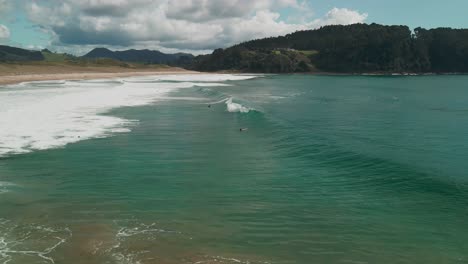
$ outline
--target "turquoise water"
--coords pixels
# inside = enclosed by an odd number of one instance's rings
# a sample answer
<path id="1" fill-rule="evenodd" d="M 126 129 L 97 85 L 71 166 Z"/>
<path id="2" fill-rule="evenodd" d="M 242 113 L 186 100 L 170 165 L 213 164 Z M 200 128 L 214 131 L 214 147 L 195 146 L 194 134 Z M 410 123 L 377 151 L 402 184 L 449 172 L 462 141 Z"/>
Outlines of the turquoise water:
<path id="1" fill-rule="evenodd" d="M 286 263 L 468 263 L 468 96 L 466 76 L 384 77 L 366 77 L 288 75 L 268 76 L 242 80 L 226 76 L 218 79 L 205 76 L 177 77 L 160 80 L 145 78 L 115 81 L 34 83 L 4 88 L 0 93 L 3 104 L 0 108 L 0 190 L 0 263 Z"/>

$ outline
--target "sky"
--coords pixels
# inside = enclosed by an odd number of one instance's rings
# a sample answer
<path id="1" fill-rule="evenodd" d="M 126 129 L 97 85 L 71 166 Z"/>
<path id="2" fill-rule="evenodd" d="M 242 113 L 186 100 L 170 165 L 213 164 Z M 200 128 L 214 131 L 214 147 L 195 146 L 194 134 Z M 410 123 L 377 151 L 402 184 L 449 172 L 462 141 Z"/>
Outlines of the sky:
<path id="1" fill-rule="evenodd" d="M 0 0 L 0 44 L 16 46 L 32 49 L 48 48 L 55 51 L 81 55 L 96 47 L 106 47 L 119 50 L 132 48 L 139 49 L 156 49 L 165 52 L 190 52 L 196 54 L 208 53 L 217 48 L 227 47 L 246 40 L 282 35 L 299 30 L 312 29 L 325 25 L 338 24 L 370 23 L 406 25 L 413 29 L 420 26 L 426 28 L 445 27 L 468 28 L 468 0 L 269 0 Z"/>

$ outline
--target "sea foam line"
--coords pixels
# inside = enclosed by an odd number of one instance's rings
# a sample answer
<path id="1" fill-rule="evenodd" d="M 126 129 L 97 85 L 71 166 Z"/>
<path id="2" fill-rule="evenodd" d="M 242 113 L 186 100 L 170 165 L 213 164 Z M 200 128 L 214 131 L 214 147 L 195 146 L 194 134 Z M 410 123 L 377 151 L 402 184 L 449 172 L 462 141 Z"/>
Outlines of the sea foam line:
<path id="1" fill-rule="evenodd" d="M 164 75 L 156 76 L 155 79 L 161 81 L 178 81 L 201 82 L 214 82 L 233 81 L 237 81 L 253 79 L 259 77 L 263 77 L 263 75 L 251 75 L 241 74 L 237 75 L 233 74 L 189 74 L 185 75 Z"/>
<path id="2" fill-rule="evenodd" d="M 55 264 L 54 258 L 48 256 L 60 246 L 66 242 L 72 235 L 71 229 L 65 228 L 61 230 L 57 230 L 50 227 L 46 227 L 34 224 L 21 226 L 4 219 L 0 219 L 0 231 L 2 236 L 0 236 L 0 260 L 3 264 L 7 264 L 13 260 L 15 255 L 24 255 L 37 257 L 49 263 Z M 41 239 L 52 239 L 57 240 L 52 245 L 42 250 L 22 249 L 16 249 L 18 248 L 25 247 L 25 242 L 30 240 L 32 235 L 40 235 L 36 232 L 42 233 Z M 19 234 L 19 237 L 15 237 L 14 239 L 7 239 L 8 235 L 13 237 L 13 234 Z M 63 237 L 56 236 L 57 234 L 65 236 Z"/>

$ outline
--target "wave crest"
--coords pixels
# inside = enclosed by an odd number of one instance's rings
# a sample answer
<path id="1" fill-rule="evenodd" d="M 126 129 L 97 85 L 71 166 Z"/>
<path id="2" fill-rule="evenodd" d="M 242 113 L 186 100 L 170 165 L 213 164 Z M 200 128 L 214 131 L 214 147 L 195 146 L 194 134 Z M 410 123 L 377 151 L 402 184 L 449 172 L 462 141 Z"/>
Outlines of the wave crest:
<path id="1" fill-rule="evenodd" d="M 226 100 L 227 110 L 229 112 L 234 112 L 247 113 L 251 111 L 252 109 L 249 108 L 237 103 L 234 103 L 232 100 L 232 98 L 228 98 L 230 99 Z"/>

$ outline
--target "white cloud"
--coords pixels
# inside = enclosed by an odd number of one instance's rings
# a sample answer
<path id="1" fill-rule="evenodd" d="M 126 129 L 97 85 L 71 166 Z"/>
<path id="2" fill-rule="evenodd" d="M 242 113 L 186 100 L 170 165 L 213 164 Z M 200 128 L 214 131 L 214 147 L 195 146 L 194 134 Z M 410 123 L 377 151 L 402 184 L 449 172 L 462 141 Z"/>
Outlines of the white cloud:
<path id="1" fill-rule="evenodd" d="M 306 1 L 292 0 L 61 0 L 59 5 L 56 0 L 30 1 L 26 6 L 28 17 L 32 22 L 51 34 L 55 46 L 90 45 L 136 47 L 154 47 L 166 49 L 192 50 L 209 50 L 220 47 L 224 47 L 250 39 L 282 35 L 299 30 L 310 29 L 329 24 L 347 24 L 364 22 L 368 15 L 354 10 L 334 8 L 327 13 L 323 18 L 312 20 L 308 19 L 307 14 L 313 14 Z M 281 17 L 279 11 L 283 8 L 289 8 L 306 19 L 300 20 L 289 20 L 285 17 Z"/>
<path id="2" fill-rule="evenodd" d="M 367 19 L 368 15 L 367 13 L 359 13 L 358 11 L 352 10 L 345 8 L 337 8 L 335 7 L 326 14 L 324 18 L 315 20 L 314 24 L 322 26 L 323 25 L 343 25 L 359 23 L 363 23 Z"/>
<path id="3" fill-rule="evenodd" d="M 303 6 L 296 0 L 173 0 L 167 2 L 167 17 L 170 18 L 191 21 L 209 21 L 219 19 L 223 19 L 247 17 L 261 10 L 274 10 L 274 9 L 287 7 L 298 8 Z"/>
<path id="4" fill-rule="evenodd" d="M 225 43 L 232 45 L 238 42 L 253 39 L 283 35 L 300 30 L 314 29 L 326 25 L 337 25 L 335 24 L 345 25 L 365 22 L 368 15 L 366 13 L 362 13 L 344 8 L 343 9 L 333 8 L 322 18 L 314 20 L 310 22 L 300 23 L 288 23 L 280 20 L 280 14 L 278 13 L 267 11 L 258 11 L 252 18 L 235 21 L 235 23 L 224 26 Z"/>
<path id="5" fill-rule="evenodd" d="M 7 27 L 4 25 L 0 24 L 0 42 L 1 40 L 5 40 L 9 39 L 10 35 L 10 31 L 9 31 L 8 27 Z"/>
<path id="6" fill-rule="evenodd" d="M 252 18 L 246 19 L 237 19 L 231 23 L 224 25 L 222 36 L 223 42 L 230 45 L 243 41 L 273 36 L 277 36 L 308 28 L 307 25 L 297 24 L 289 24 L 280 20 L 280 15 L 281 14 L 269 11 L 258 11 Z"/>

